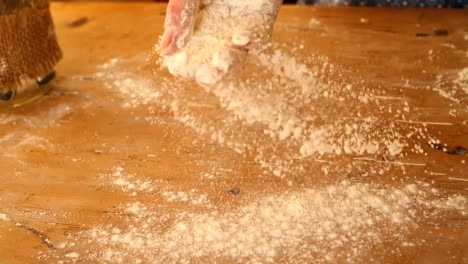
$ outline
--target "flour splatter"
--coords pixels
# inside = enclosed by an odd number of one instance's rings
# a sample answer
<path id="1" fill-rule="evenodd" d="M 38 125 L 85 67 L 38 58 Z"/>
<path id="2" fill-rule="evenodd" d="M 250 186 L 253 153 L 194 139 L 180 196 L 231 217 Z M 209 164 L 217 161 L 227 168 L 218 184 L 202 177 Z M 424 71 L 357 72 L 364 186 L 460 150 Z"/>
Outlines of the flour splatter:
<path id="1" fill-rule="evenodd" d="M 0 73 L 3 73 L 7 71 L 8 69 L 8 64 L 5 58 L 0 58 Z"/>
<path id="2" fill-rule="evenodd" d="M 431 196 L 441 196 L 437 191 L 422 183 L 410 184 L 396 188 L 370 184 L 355 184 L 345 181 L 338 184 L 321 188 L 287 192 L 283 194 L 268 195 L 229 212 L 193 213 L 178 212 L 174 223 L 168 229 L 164 228 L 168 215 L 163 215 L 156 209 L 148 209 L 153 205 L 130 204 L 125 210 L 133 213 L 136 217 L 125 218 L 131 225 L 121 226 L 98 226 L 84 233 L 92 249 L 91 260 L 115 263 L 125 263 L 136 258 L 146 262 L 156 259 L 166 262 L 186 262 L 190 260 L 201 260 L 209 256 L 213 260 L 226 260 L 237 263 L 275 262 L 280 259 L 284 261 L 309 261 L 313 259 L 318 262 L 343 261 L 357 262 L 376 246 L 386 243 L 394 243 L 408 246 L 425 242 L 405 237 L 418 228 L 418 224 L 443 217 L 446 211 L 456 210 L 463 215 L 467 213 L 468 202 L 465 196 L 452 196 L 431 201 Z"/>
<path id="3" fill-rule="evenodd" d="M 249 176 L 268 181 L 273 178 L 285 186 L 269 192 L 269 186 L 262 186 L 254 191 L 243 191 L 234 196 L 227 192 L 234 186 L 221 185 L 234 174 L 221 164 L 196 163 L 196 180 L 214 188 L 224 188 L 224 195 L 237 202 L 220 204 L 207 193 L 193 187 L 193 179 L 184 186 L 175 186 L 162 180 L 155 181 L 148 175 L 128 172 L 128 168 L 118 167 L 103 175 L 103 185 L 123 194 L 128 200 L 109 212 L 115 221 L 98 224 L 76 235 L 76 246 L 68 247 L 90 262 L 126 263 L 130 261 L 142 263 L 158 260 L 165 262 L 185 262 L 209 260 L 239 263 L 278 262 L 363 262 L 373 255 L 374 250 L 390 243 L 392 256 L 403 256 L 408 248 L 430 246 L 432 242 L 416 235 L 421 226 L 429 227 L 432 222 L 456 221 L 467 213 L 466 196 L 443 193 L 431 185 L 411 178 L 411 172 L 418 171 L 434 176 L 425 162 L 413 162 L 410 158 L 426 156 L 431 147 L 425 142 L 438 142 L 439 132 L 429 126 L 442 123 L 417 121 L 417 110 L 406 97 L 393 94 L 358 78 L 345 78 L 347 69 L 332 62 L 329 58 L 311 53 L 301 57 L 304 47 L 288 51 L 276 44 L 271 44 L 268 49 L 250 52 L 237 78 L 227 77 L 218 84 L 200 87 L 187 82 L 167 77 L 157 69 L 158 82 L 144 70 L 128 67 L 130 61 L 121 59 L 109 61 L 98 76 L 110 90 L 117 91 L 116 102 L 126 109 L 137 109 L 148 114 L 143 118 L 151 125 L 165 124 L 157 114 L 162 111 L 178 124 L 187 127 L 194 136 L 193 147 L 204 150 L 207 145 L 226 152 L 249 165 Z M 132 91 L 131 100 L 125 95 Z M 446 86 L 439 86 L 445 92 Z"/>

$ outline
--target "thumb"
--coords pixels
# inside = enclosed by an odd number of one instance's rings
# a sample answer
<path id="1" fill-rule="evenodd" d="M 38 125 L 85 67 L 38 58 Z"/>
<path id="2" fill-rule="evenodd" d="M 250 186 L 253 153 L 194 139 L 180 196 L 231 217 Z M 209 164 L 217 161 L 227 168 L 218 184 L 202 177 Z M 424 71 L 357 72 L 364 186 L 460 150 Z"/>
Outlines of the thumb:
<path id="1" fill-rule="evenodd" d="M 200 0 L 170 0 L 167 9 L 165 23 L 165 29 L 159 45 L 161 56 L 170 55 L 178 51 L 185 46 L 187 42 L 190 38 L 193 32 L 197 16 L 200 6 Z"/>

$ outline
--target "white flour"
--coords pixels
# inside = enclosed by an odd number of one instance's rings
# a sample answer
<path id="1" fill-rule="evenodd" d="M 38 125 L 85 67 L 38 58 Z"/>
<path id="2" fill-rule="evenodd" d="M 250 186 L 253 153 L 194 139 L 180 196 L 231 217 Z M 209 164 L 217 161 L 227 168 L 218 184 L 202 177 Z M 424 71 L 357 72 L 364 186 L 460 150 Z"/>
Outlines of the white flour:
<path id="1" fill-rule="evenodd" d="M 147 179 L 142 179 L 142 177 L 129 172 L 122 167 L 116 167 L 109 173 L 101 175 L 101 179 L 105 181 L 107 185 L 111 185 L 122 192 L 132 197 L 135 197 L 139 195 L 145 195 L 154 197 L 158 196 L 163 197 L 165 201 L 173 203 L 177 203 L 177 202 L 189 204 L 195 206 L 200 206 L 210 208 L 211 204 L 209 198 L 204 194 L 193 188 L 187 191 L 176 191 L 168 184 L 161 181 L 154 181 Z M 139 205 L 134 204 L 128 209 L 132 210 L 140 206 Z"/>
<path id="2" fill-rule="evenodd" d="M 6 214 L 0 213 L 0 220 L 3 221 L 10 221 L 11 220 Z"/>
<path id="3" fill-rule="evenodd" d="M 238 79 L 227 78 L 218 84 L 201 88 L 172 78 L 165 78 L 158 71 L 158 82 L 127 66 L 124 60 L 112 63 L 106 70 L 104 80 L 110 89 L 120 91 L 122 106 L 147 113 L 146 120 L 153 125 L 163 124 L 155 108 L 170 112 L 176 121 L 191 129 L 196 138 L 193 148 L 215 146 L 217 150 L 236 153 L 235 159 L 251 164 L 254 171 L 250 177 L 268 180 L 271 175 L 292 188 L 270 191 L 267 185 L 249 193 L 242 190 L 238 204 L 216 204 L 217 198 L 193 188 L 192 178 L 187 186 L 174 186 L 116 168 L 105 179 L 103 186 L 111 184 L 117 190 L 128 196 L 129 200 L 112 211 L 113 221 L 97 225 L 77 235 L 77 245 L 91 250 L 79 256 L 90 262 L 125 263 L 144 263 L 154 261 L 177 263 L 211 260 L 221 262 L 245 263 L 272 262 L 367 262 L 376 248 L 385 248 L 384 252 L 393 256 L 405 256 L 407 248 L 430 246 L 432 242 L 412 235 L 422 226 L 426 229 L 433 223 L 454 221 L 467 214 L 467 200 L 464 196 L 441 193 L 423 182 L 408 183 L 404 175 L 420 168 L 432 176 L 431 167 L 406 158 L 425 155 L 428 147 L 419 142 L 437 142 L 438 131 L 430 128 L 438 122 L 415 122 L 415 108 L 405 97 L 389 94 L 379 87 L 368 86 L 365 82 L 344 78 L 343 69 L 326 58 L 309 53 L 300 62 L 294 54 L 303 52 L 302 48 L 290 50 L 291 55 L 273 44 L 270 51 L 251 53 Z M 194 170 L 200 181 L 216 188 L 224 185 L 223 178 L 237 176 L 224 166 L 215 163 L 202 171 Z M 154 192 L 137 191 L 144 182 L 148 182 Z M 135 95 L 131 101 L 126 98 L 128 90 L 122 83 L 128 83 Z M 360 183 L 371 179 L 375 182 L 393 180 L 390 185 Z M 347 175 L 359 180 L 336 183 L 335 179 L 343 179 Z M 318 187 L 310 182 L 326 178 L 325 186 Z M 69 248 L 75 252 L 80 252 L 74 247 Z"/>
<path id="4" fill-rule="evenodd" d="M 320 119 L 326 119 L 326 117 L 310 115 L 305 117 L 298 114 L 306 108 L 314 112 L 314 105 L 322 105 L 321 101 L 327 100 L 336 101 L 350 100 L 361 97 L 351 92 L 351 85 L 341 86 L 333 86 L 325 85 L 317 78 L 312 69 L 277 50 L 271 55 L 261 54 L 255 55 L 262 67 L 270 70 L 274 73 L 273 77 L 264 77 L 253 74 L 250 78 L 239 80 L 226 81 L 211 87 L 206 87 L 207 91 L 214 94 L 220 101 L 221 106 L 233 114 L 236 119 L 245 121 L 247 125 L 264 124 L 264 134 L 269 135 L 271 139 L 287 142 L 287 144 L 299 146 L 298 155 L 306 156 L 330 154 L 340 155 L 341 153 L 354 154 L 376 154 L 380 147 L 386 148 L 389 155 L 394 156 L 401 153 L 407 144 L 401 141 L 405 138 L 396 131 L 394 125 L 384 126 L 378 130 L 377 125 L 381 121 L 372 117 L 361 118 L 363 122 L 351 123 L 347 120 L 331 121 L 331 124 L 323 125 L 313 125 Z M 184 122 L 201 133 L 209 133 L 213 130 L 209 126 L 205 128 L 191 117 L 182 109 L 180 104 L 172 103 L 174 113 L 184 113 L 181 117 Z M 229 144 L 228 136 L 223 133 L 212 134 L 211 138 L 222 144 Z M 387 134 L 381 129 L 393 131 Z M 251 72 L 262 72 L 262 69 Z"/>
<path id="5" fill-rule="evenodd" d="M 6 60 L 4 59 L 6 58 L 0 58 L 0 73 L 6 72 L 8 69 L 8 64 Z"/>
<path id="6" fill-rule="evenodd" d="M 13 133 L 6 134 L 4 135 L 0 135 L 0 143 L 2 146 L 3 151 L 0 153 L 0 157 L 8 157 L 16 159 L 24 153 L 24 152 L 32 149 L 49 150 L 53 149 L 53 145 L 45 138 L 34 133 L 19 130 Z"/>
<path id="7" fill-rule="evenodd" d="M 168 230 L 159 225 L 164 222 L 158 210 L 150 210 L 145 206 L 132 204 L 126 209 L 137 216 L 130 219 L 131 226 L 100 226 L 86 232 L 88 242 L 92 245 L 93 260 L 111 263 L 125 263 L 137 258 L 145 262 L 157 259 L 163 262 L 176 263 L 186 263 L 208 257 L 212 260 L 242 263 L 274 262 L 278 258 L 290 262 L 309 262 L 312 258 L 316 262 L 344 261 L 349 262 L 357 262 L 374 247 L 386 243 L 394 243 L 406 246 L 422 243 L 422 241 L 407 240 L 406 235 L 417 228 L 419 223 L 440 218 L 445 210 L 458 210 L 463 214 L 467 213 L 468 205 L 466 197 L 454 196 L 439 199 L 432 202 L 428 198 L 439 193 L 426 185 L 421 183 L 392 188 L 367 184 L 353 184 L 347 181 L 321 189 L 310 189 L 263 197 L 231 212 L 191 213 L 179 212 L 176 220 Z"/>
<path id="8" fill-rule="evenodd" d="M 413 144 L 413 138 L 427 138 L 426 129 L 423 125 L 411 125 L 409 134 L 399 133 L 403 125 L 395 120 L 406 120 L 405 115 L 412 111 L 405 101 L 401 105 L 387 106 L 387 97 L 358 83 L 337 81 L 332 77 L 341 75 L 339 67 L 330 63 L 327 58 L 310 55 L 302 63 L 275 46 L 273 52 L 252 53 L 246 64 L 246 70 L 240 79 L 227 79 L 216 85 L 205 87 L 206 95 L 194 101 L 193 89 L 182 82 L 163 78 L 156 83 L 147 78 L 128 72 L 106 74 L 114 77 L 107 84 L 114 90 L 120 90 L 125 98 L 127 88 L 114 85 L 121 82 L 120 78 L 128 79 L 135 78 L 134 83 L 147 83 L 147 88 L 132 85 L 135 96 L 132 100 L 124 102 L 127 107 L 136 108 L 150 104 L 152 95 L 158 93 L 157 102 L 172 111 L 175 118 L 204 138 L 230 148 L 244 156 L 254 156 L 254 160 L 265 169 L 265 174 L 287 177 L 288 174 L 302 170 L 302 162 L 292 162 L 298 159 L 341 157 L 348 155 L 383 155 L 402 159 L 407 152 L 424 154 L 424 149 L 418 144 Z M 381 113 L 394 112 L 394 118 L 382 118 L 375 114 L 367 113 L 366 108 L 376 108 Z M 215 117 L 197 111 L 199 107 L 218 108 L 220 113 Z M 161 122 L 159 118 L 152 119 L 151 111 L 148 107 L 149 113 L 147 120 L 156 123 Z M 353 104 L 357 107 L 350 110 L 346 104 Z M 114 68 L 126 67 L 122 62 Z M 204 98 L 211 98 L 209 103 L 204 103 Z M 212 105 L 214 100 L 219 101 L 219 108 L 217 104 Z M 301 52 L 300 48 L 292 52 Z M 263 132 L 259 135 L 258 128 Z"/>
<path id="9" fill-rule="evenodd" d="M 468 67 L 466 67 L 458 72 L 457 75 L 458 75 L 454 82 L 457 86 L 459 86 L 467 95 L 468 93 Z"/>
<path id="10" fill-rule="evenodd" d="M 117 167 L 109 174 L 105 174 L 100 177 L 110 180 L 114 186 L 121 189 L 123 192 L 130 193 L 135 196 L 139 193 L 145 193 L 152 192 L 155 190 L 153 182 L 145 180 L 138 179 L 135 175 L 128 173 L 121 167 Z"/>
<path id="11" fill-rule="evenodd" d="M 169 202 L 187 202 L 192 204 L 193 205 L 204 205 L 210 207 L 210 202 L 206 194 L 198 194 L 198 192 L 194 189 L 193 189 L 188 192 L 176 191 L 178 192 L 172 191 L 166 191 L 162 192 L 162 196 Z"/>
<path id="12" fill-rule="evenodd" d="M 66 258 L 70 258 L 74 259 L 79 257 L 80 255 L 78 253 L 74 252 L 70 252 L 66 254 L 65 255 Z"/>
<path id="13" fill-rule="evenodd" d="M 54 126 L 60 125 L 60 121 L 65 117 L 70 114 L 74 111 L 73 107 L 68 104 L 59 104 L 55 106 L 47 109 L 34 115 L 28 115 L 17 113 L 0 113 L 0 125 L 16 124 L 17 123 L 26 127 L 38 129 Z"/>

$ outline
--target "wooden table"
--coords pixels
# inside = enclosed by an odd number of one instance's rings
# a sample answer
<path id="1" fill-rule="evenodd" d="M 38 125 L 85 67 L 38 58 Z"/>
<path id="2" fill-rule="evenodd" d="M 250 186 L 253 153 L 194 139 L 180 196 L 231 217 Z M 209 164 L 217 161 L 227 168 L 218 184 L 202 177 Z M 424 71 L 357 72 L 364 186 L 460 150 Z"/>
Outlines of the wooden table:
<path id="1" fill-rule="evenodd" d="M 287 52 L 294 43 L 303 43 L 304 48 L 294 51 L 298 60 L 314 55 L 309 65 L 316 65 L 318 83 L 343 94 L 345 85 L 351 83 L 352 92 L 369 95 L 369 98 L 339 101 L 320 95 L 309 104 L 323 126 L 343 117 L 357 118 L 356 111 L 378 118 L 379 124 L 403 135 L 421 129 L 427 137 L 410 137 L 405 148 L 394 156 L 383 154 L 314 154 L 305 158 L 292 159 L 297 149 L 263 134 L 264 124 L 239 121 L 233 139 L 263 147 L 274 146 L 266 156 L 277 161 L 300 163 L 302 169 L 278 174 L 248 154 L 209 138 L 214 131 L 226 131 L 232 116 L 219 101 L 218 97 L 191 83 L 180 83 L 172 90 L 162 86 L 163 80 L 176 82 L 162 69 L 145 66 L 145 60 L 163 29 L 165 5 L 149 3 L 54 3 L 52 7 L 58 35 L 65 57 L 57 69 L 59 75 L 53 92 L 36 102 L 17 109 L 0 109 L 0 263 L 97 263 L 104 262 L 102 257 L 92 258 L 92 254 L 105 251 L 106 246 L 89 240 L 86 233 L 96 227 L 138 225 L 124 209 L 127 203 L 139 203 L 171 219 L 159 225 L 162 234 L 173 226 L 182 212 L 198 215 L 209 212 L 241 211 L 244 206 L 266 196 L 300 193 L 306 189 L 317 192 L 346 179 L 352 184 L 368 184 L 385 189 L 397 188 L 418 181 L 427 183 L 443 197 L 468 194 L 468 158 L 462 147 L 468 147 L 468 109 L 467 84 L 457 74 L 468 65 L 468 10 L 395 9 L 287 6 L 281 10 L 275 30 L 274 41 L 284 45 Z M 404 232 L 401 226 L 382 222 L 382 226 L 372 226 L 386 240 L 382 230 L 396 230 L 404 236 L 372 245 L 361 254 L 353 255 L 351 249 L 362 242 L 350 242 L 348 247 L 330 249 L 326 241 L 320 245 L 336 252 L 337 259 L 327 260 L 332 263 L 354 260 L 360 263 L 370 259 L 384 263 L 468 263 L 468 223 L 465 209 L 440 211 L 437 218 L 417 217 L 418 226 Z M 167 262 L 154 255 L 133 251 L 122 263 L 141 259 L 144 263 Z M 169 106 L 176 98 L 185 108 L 184 113 L 197 121 L 191 126 Z M 201 262 L 217 261 L 229 263 L 248 259 L 232 259 L 227 252 L 223 257 L 206 255 L 197 259 Z M 291 261 L 289 254 L 298 248 L 283 249 L 274 259 L 279 262 Z M 437 139 L 459 155 L 448 155 L 441 145 L 428 145 L 429 138 Z M 311 254 L 307 262 L 328 261 L 319 254 Z M 316 242 L 316 238 L 305 236 L 305 251 Z M 335 66 L 321 72 L 324 61 Z M 198 126 L 204 124 L 213 128 L 207 133 Z M 405 240 L 418 242 L 411 246 L 401 246 Z M 135 185 L 115 180 L 124 176 Z M 413 153 L 414 145 L 419 145 L 423 153 Z M 125 248 L 115 250 L 125 254 Z"/>

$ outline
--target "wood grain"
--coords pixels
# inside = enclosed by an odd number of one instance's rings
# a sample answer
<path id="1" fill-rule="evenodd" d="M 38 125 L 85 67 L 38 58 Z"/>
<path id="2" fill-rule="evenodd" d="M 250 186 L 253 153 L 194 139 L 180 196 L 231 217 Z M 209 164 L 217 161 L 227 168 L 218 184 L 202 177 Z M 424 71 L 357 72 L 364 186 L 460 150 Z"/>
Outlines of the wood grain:
<path id="1" fill-rule="evenodd" d="M 408 153 L 396 161 L 419 164 L 423 166 L 389 166 L 388 177 L 360 177 L 375 161 L 355 161 L 359 154 L 337 159 L 333 166 L 356 165 L 353 175 L 321 175 L 321 163 L 306 162 L 307 172 L 287 178 L 258 176 L 262 170 L 259 166 L 231 149 L 212 142 L 175 119 L 172 113 L 157 103 L 130 108 L 122 106 L 126 99 L 116 90 L 106 87 L 105 80 L 97 78 L 95 73 L 103 70 L 99 66 L 113 58 L 124 58 L 126 67 L 155 81 L 171 77 L 163 70 L 156 70 L 161 75 L 151 76 L 144 67 L 146 57 L 162 32 L 166 5 L 150 3 L 52 3 L 58 36 L 66 58 L 57 67 L 59 75 L 53 92 L 36 102 L 17 109 L 0 108 L 0 212 L 8 216 L 9 221 L 0 221 L 0 263 L 56 263 L 60 259 L 67 261 L 66 251 L 57 247 L 71 238 L 80 240 L 80 233 L 101 224 L 123 224 L 114 211 L 122 204 L 133 201 L 166 205 L 168 212 L 192 210 L 183 204 L 166 202 L 163 198 L 145 195 L 131 196 L 105 184 L 102 175 L 110 173 L 119 166 L 143 179 L 151 179 L 181 191 L 197 190 L 208 195 L 216 208 L 221 211 L 238 207 L 264 194 L 319 187 L 348 178 L 356 182 L 369 182 L 394 186 L 407 182 L 421 181 L 428 182 L 445 194 L 468 195 L 467 155 L 449 155 L 438 149 L 429 147 L 425 138 L 420 143 L 427 155 Z M 339 78 L 383 90 L 386 96 L 397 100 L 382 100 L 384 106 L 398 105 L 404 99 L 412 109 L 408 121 L 435 123 L 426 125 L 427 132 L 451 147 L 459 146 L 468 147 L 468 113 L 466 92 L 454 100 L 443 97 L 432 89 L 420 88 L 434 86 L 438 75 L 442 75 L 446 86 L 452 85 L 458 71 L 468 66 L 468 10 L 397 9 L 288 6 L 281 10 L 273 39 L 279 43 L 304 42 L 303 55 L 315 54 L 326 57 L 343 70 Z M 428 244 L 407 249 L 402 254 L 392 254 L 389 249 L 396 246 L 391 243 L 380 246 L 368 256 L 386 263 L 466 263 L 468 259 L 468 218 L 448 212 L 438 223 L 424 223 L 411 236 L 430 240 Z M 193 83 L 186 93 L 202 103 L 217 101 Z M 213 169 L 223 169 L 222 175 L 210 183 L 199 176 Z M 223 111 L 218 108 L 199 112 L 209 117 L 215 117 Z M 85 256 L 89 246 L 84 243 L 73 250 Z M 368 106 L 365 111 L 387 118 L 392 118 Z M 416 124 L 398 123 L 403 132 Z M 232 195 L 232 188 L 238 188 L 242 195 Z M 321 23 L 310 27 L 311 18 Z M 78 263 L 91 263 L 84 259 L 78 259 Z M 158 122 L 144 120 L 149 116 Z M 416 88 L 407 88 L 408 83 Z"/>

